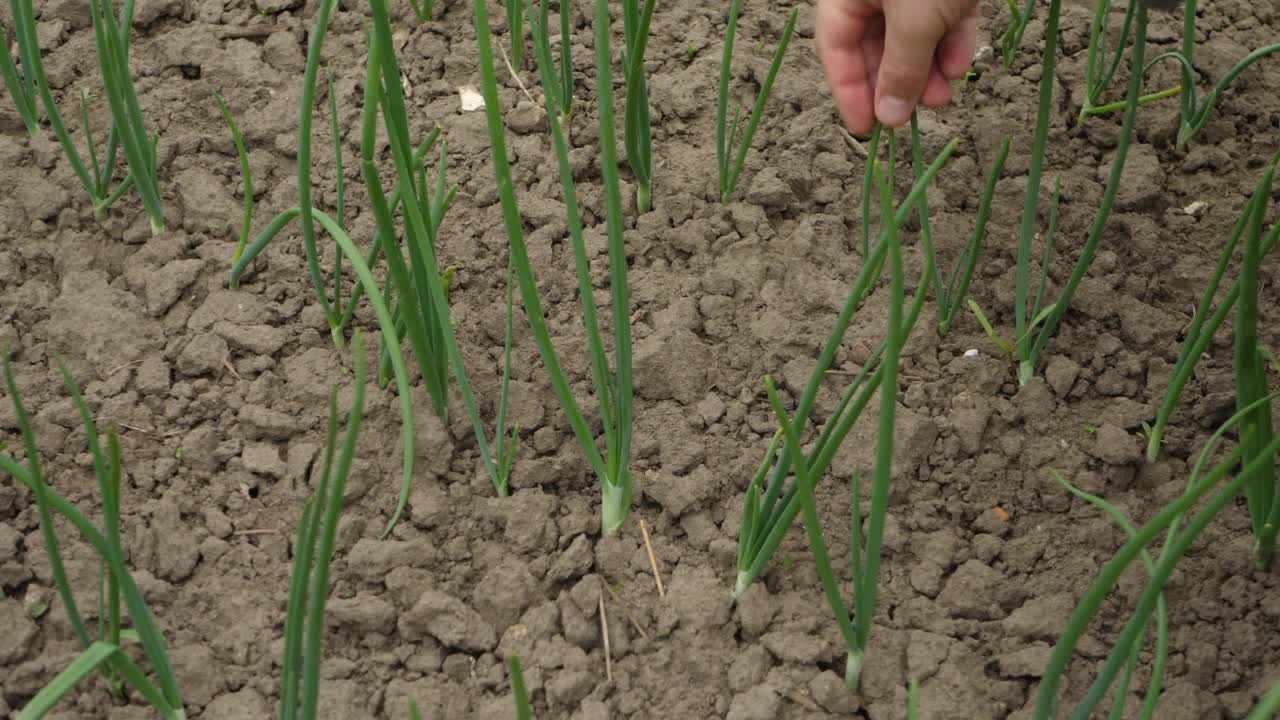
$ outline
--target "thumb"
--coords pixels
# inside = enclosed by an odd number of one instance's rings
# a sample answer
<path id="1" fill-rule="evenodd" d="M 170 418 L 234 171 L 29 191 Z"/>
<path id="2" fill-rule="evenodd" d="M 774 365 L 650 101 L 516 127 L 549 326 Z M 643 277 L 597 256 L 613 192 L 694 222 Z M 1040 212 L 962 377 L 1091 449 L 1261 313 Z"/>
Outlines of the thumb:
<path id="1" fill-rule="evenodd" d="M 924 93 L 938 43 L 947 31 L 947 22 L 937 11 L 937 4 L 905 1 L 885 2 L 885 29 L 884 50 L 878 73 L 876 92 L 876 116 L 883 124 L 894 127 L 905 124 Z"/>

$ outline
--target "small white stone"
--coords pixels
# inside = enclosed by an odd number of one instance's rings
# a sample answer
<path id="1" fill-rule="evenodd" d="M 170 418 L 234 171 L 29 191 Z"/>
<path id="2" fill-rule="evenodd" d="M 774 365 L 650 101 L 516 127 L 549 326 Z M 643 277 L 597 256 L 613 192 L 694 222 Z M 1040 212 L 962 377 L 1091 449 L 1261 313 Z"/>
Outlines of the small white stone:
<path id="1" fill-rule="evenodd" d="M 972 348 L 964 351 L 964 357 L 970 357 L 968 358 L 976 357 L 980 354 L 977 348 Z"/>
<path id="2" fill-rule="evenodd" d="M 1184 213 L 1193 217 L 1199 218 L 1208 207 L 1208 202 L 1196 200 L 1183 208 Z"/>
<path id="3" fill-rule="evenodd" d="M 474 86 L 466 85 L 458 88 L 460 98 L 461 108 L 462 112 L 470 112 L 482 109 L 485 107 L 484 99 Z"/>

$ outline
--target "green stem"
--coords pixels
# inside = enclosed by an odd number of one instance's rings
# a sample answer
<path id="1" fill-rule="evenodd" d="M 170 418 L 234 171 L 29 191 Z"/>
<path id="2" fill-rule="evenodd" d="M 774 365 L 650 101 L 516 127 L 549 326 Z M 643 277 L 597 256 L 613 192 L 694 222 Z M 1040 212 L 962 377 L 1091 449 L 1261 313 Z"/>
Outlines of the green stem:
<path id="1" fill-rule="evenodd" d="M 1122 101 L 1099 106 L 1090 106 L 1082 109 L 1077 125 L 1082 125 L 1087 117 L 1117 112 L 1125 109 L 1127 102 Z M 1179 84 L 1167 89 L 1139 97 L 1138 104 L 1143 105 L 1178 95 L 1182 91 Z"/>

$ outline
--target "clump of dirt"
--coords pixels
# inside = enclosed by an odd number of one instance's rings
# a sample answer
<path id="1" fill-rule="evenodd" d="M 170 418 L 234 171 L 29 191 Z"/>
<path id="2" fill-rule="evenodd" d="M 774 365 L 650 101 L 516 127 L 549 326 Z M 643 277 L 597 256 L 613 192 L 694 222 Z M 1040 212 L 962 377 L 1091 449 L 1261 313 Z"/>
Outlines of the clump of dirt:
<path id="1" fill-rule="evenodd" d="M 338 539 L 321 702 L 331 717 L 404 717 L 409 696 L 432 718 L 510 717 L 504 657 L 519 654 L 540 717 L 901 718 L 908 679 L 920 679 L 922 718 L 1027 718 L 1038 675 L 1071 607 L 1124 536 L 1092 508 L 1066 496 L 1046 472 L 1051 467 L 1142 521 L 1183 490 L 1190 456 L 1233 406 L 1230 342 L 1223 333 L 1191 383 L 1156 464 L 1141 460 L 1139 431 L 1162 397 L 1194 301 L 1278 132 L 1280 76 L 1263 63 L 1241 75 L 1188 151 L 1173 148 L 1176 110 L 1170 103 L 1144 107 L 1115 217 L 1036 380 L 1018 389 L 1010 365 L 967 317 L 940 341 L 929 309 L 904 353 L 897 472 L 886 533 L 881 596 L 860 698 L 842 688 L 843 651 L 798 530 L 788 535 L 767 574 L 735 603 L 730 598 L 742 493 L 774 430 L 760 378 L 772 372 L 787 393 L 799 392 L 859 265 L 857 200 L 865 161 L 838 125 L 813 52 L 814 8 L 807 2 L 734 201 L 720 205 L 714 182 L 714 93 L 726 8 L 707 0 L 659 6 L 649 55 L 655 154 L 655 210 L 628 221 L 637 386 L 634 518 L 617 539 L 598 536 L 598 491 L 547 383 L 527 328 L 517 324 L 511 411 L 523 434 L 510 499 L 493 499 L 460 405 L 443 425 L 415 387 L 417 472 L 408 519 L 381 541 L 398 490 L 400 421 L 394 397 L 373 388 Z M 10 345 L 52 484 L 85 511 L 98 511 L 82 430 L 49 360 L 65 356 L 99 421 L 119 428 L 126 470 L 123 525 L 132 568 L 166 633 L 192 718 L 266 717 L 276 699 L 293 527 L 316 470 L 328 387 L 352 382 L 312 296 L 297 231 L 287 232 L 258 259 L 239 290 L 225 288 L 241 193 L 237 160 L 211 94 L 220 88 L 246 135 L 257 195 L 255 228 L 294 202 L 300 74 L 313 3 L 140 1 L 131 59 L 145 116 L 160 135 L 159 171 L 170 232 L 150 239 L 139 204 L 129 197 L 99 226 L 58 147 L 47 135 L 29 140 L 11 108 L 0 102 L 0 294 L 0 345 Z M 458 270 L 452 303 L 468 370 L 491 418 L 502 354 L 505 245 L 482 114 L 460 112 L 456 88 L 478 82 L 469 4 L 447 1 L 426 24 L 397 4 L 397 39 L 415 134 L 443 126 L 458 199 L 446 219 L 439 250 Z M 1247 515 L 1237 507 L 1208 529 L 1168 586 L 1172 650 L 1158 718 L 1241 718 L 1275 670 L 1280 622 L 1276 576 L 1251 571 Z M 927 154 L 955 136 L 961 148 L 930 192 L 934 236 L 946 263 L 960 254 L 976 213 L 977 189 L 1005 134 L 1014 138 L 973 293 L 1002 328 L 1013 304 L 1015 244 L 1039 74 L 1036 19 L 1010 71 L 984 53 L 951 107 L 921 118 Z M 15 641 L 0 646 L 0 714 L 22 705 L 78 651 L 53 591 L 32 498 L 7 481 L 0 484 L 0 622 Z M 552 333 L 580 397 L 590 386 L 558 180 L 537 106 L 503 73 L 513 170 Z M 1048 172 L 1062 178 L 1063 200 L 1052 286 L 1064 283 L 1098 204 L 1118 125 L 1108 117 L 1074 128 L 1091 10 L 1083 2 L 1064 9 L 1059 93 Z M 607 281 L 588 18 L 575 8 L 574 160 L 597 286 Z M 83 6 L 52 1 L 38 22 L 51 84 L 66 108 L 98 75 Z M 1212 78 L 1280 28 L 1272 5 L 1226 0 L 1201 8 L 1199 61 Z M 326 41 L 348 159 L 357 153 L 364 10 L 339 8 Z M 747 3 L 733 71 L 735 101 L 753 101 L 788 9 Z M 848 558 L 848 473 L 869 464 L 874 417 L 863 418 L 819 495 L 837 568 Z M 1069 696 L 1082 693 L 1142 589 L 1137 570 L 1111 596 L 1065 679 Z M 878 295 L 854 321 L 835 368 L 855 372 L 884 333 Z M 142 717 L 88 682 L 61 705 L 58 717 Z M 99 564 L 65 529 L 67 566 L 90 620 Z M 346 163 L 350 233 L 364 244 L 373 232 L 358 169 Z M 327 126 L 317 123 L 315 185 L 320 206 L 336 204 Z M 1153 19 L 1154 51 L 1177 43 L 1179 16 Z M 658 596 L 637 522 L 646 521 L 666 595 Z M 980 46 L 1002 31 L 1002 10 L 985 5 Z M 0 399 L 0 436 L 12 449 L 17 427 L 7 399 Z M 832 413 L 837 379 L 819 395 L 818 418 Z M 606 681 L 601 607 L 607 619 L 613 679 Z M 1151 86 L 1176 83 L 1173 68 L 1156 67 Z M 356 321 L 376 338 L 371 313 L 361 308 Z M 524 68 L 522 81 L 537 98 L 536 74 Z M 493 13 L 494 31 L 508 42 L 505 20 Z"/>

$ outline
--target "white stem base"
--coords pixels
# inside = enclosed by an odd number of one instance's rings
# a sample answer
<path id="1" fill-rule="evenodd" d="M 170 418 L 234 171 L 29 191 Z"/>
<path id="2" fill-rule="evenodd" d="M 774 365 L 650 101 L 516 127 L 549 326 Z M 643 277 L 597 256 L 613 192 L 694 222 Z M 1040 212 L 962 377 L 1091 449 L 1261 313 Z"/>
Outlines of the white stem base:
<path id="1" fill-rule="evenodd" d="M 860 681 L 860 676 L 864 655 L 863 651 L 850 651 L 847 657 L 845 680 L 846 685 L 851 692 L 857 693 Z"/>
<path id="2" fill-rule="evenodd" d="M 601 528 L 604 536 L 616 536 L 621 529 L 629 513 L 630 493 L 622 487 L 622 483 L 612 484 L 605 482 L 602 487 Z"/>
<path id="3" fill-rule="evenodd" d="M 1024 360 L 1019 363 L 1018 372 L 1018 381 L 1019 387 L 1026 385 L 1034 375 L 1034 365 L 1030 362 Z"/>

